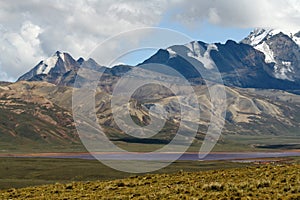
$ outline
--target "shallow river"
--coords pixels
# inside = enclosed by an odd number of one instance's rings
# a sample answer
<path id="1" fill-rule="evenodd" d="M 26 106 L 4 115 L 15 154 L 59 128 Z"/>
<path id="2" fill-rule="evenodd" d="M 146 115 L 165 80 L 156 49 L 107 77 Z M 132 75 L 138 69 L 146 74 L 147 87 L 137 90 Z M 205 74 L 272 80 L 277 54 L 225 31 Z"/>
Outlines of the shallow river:
<path id="1" fill-rule="evenodd" d="M 209 161 L 218 160 L 237 160 L 244 159 L 267 158 L 275 158 L 295 156 L 300 156 L 300 151 L 282 151 L 280 152 L 245 152 L 241 153 L 225 152 L 218 152 L 210 153 L 205 156 L 205 158 L 203 154 L 193 153 L 186 153 L 180 156 L 180 153 L 149 153 L 145 154 L 139 153 L 94 153 L 95 157 L 88 153 L 50 153 L 28 154 L 0 154 L 0 157 L 18 157 L 22 158 L 27 157 L 32 157 L 55 158 L 67 158 L 90 159 L 96 159 L 95 156 L 100 159 L 109 160 L 154 160 L 152 161 L 159 160 L 173 160 L 177 158 L 180 160 L 205 160 Z"/>

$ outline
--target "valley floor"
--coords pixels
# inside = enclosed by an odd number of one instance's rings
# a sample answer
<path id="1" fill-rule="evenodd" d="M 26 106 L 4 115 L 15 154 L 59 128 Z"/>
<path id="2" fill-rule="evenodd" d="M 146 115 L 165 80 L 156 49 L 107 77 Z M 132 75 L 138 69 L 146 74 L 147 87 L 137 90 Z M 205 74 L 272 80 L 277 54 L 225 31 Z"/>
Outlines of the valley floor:
<path id="1" fill-rule="evenodd" d="M 108 167 L 96 160 L 91 160 L 63 158 L 19 158 L 8 157 L 4 158 L 0 158 L 0 189 L 19 188 L 44 184 L 63 183 L 67 183 L 73 181 L 86 181 L 107 180 L 111 180 L 124 178 L 137 174 L 132 174 L 118 171 Z M 175 173 L 179 171 L 191 172 L 222 169 L 227 168 L 236 168 L 250 166 L 253 164 L 251 163 L 222 161 L 205 161 L 201 162 L 197 161 L 177 161 L 160 170 L 153 172 L 158 174 L 167 173 Z"/>

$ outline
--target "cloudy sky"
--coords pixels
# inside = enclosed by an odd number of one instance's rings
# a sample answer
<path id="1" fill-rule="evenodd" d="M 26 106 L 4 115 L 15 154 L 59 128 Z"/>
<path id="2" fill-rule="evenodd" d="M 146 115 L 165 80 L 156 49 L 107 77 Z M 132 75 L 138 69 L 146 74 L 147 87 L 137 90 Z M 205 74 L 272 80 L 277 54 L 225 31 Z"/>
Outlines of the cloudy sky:
<path id="1" fill-rule="evenodd" d="M 206 42 L 223 42 L 230 38 L 238 41 L 247 35 L 249 31 L 256 27 L 268 27 L 300 30 L 299 26 L 300 16 L 300 1 L 296 0 L 192 0 L 117 0 L 113 1 L 105 0 L 25 0 L 12 0 L 8 1 L 0 0 L 0 80 L 8 80 L 13 81 L 34 66 L 42 59 L 50 56 L 57 50 L 69 52 L 75 58 L 86 55 L 102 41 L 118 33 L 142 27 L 158 27 L 174 29 L 187 35 L 196 40 L 202 40 Z"/>

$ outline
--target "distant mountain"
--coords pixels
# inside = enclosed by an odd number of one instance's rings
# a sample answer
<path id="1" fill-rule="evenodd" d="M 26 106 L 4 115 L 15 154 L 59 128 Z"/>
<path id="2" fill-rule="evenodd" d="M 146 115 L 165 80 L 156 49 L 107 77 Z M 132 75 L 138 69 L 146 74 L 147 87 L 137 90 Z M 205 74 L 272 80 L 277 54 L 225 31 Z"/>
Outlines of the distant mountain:
<path id="1" fill-rule="evenodd" d="M 98 71 L 103 71 L 106 75 L 119 76 L 124 73 L 130 70 L 131 66 L 124 65 L 116 66 L 112 68 L 109 68 L 99 65 L 96 61 L 91 58 L 85 60 L 81 57 L 76 61 L 70 54 L 57 51 L 53 56 L 41 61 L 34 67 L 28 72 L 21 76 L 17 81 L 42 81 L 51 83 L 56 85 L 65 86 L 73 86 L 77 75 L 77 73 L 80 67 L 84 67 Z"/>
<path id="2" fill-rule="evenodd" d="M 241 43 L 237 43 L 229 39 L 225 44 L 215 43 L 217 44 L 207 44 L 200 41 L 196 41 L 183 45 L 178 45 L 172 46 L 166 49 L 161 49 L 155 54 L 141 64 L 157 63 L 167 65 L 175 69 L 187 78 L 193 81 L 198 80 L 201 75 L 196 69 L 197 68 L 213 81 L 215 76 L 213 73 L 216 73 L 216 67 L 221 74 L 224 84 L 228 86 L 234 86 L 246 88 L 259 88 L 272 89 L 295 90 L 300 88 L 300 81 L 298 82 L 284 79 L 280 79 L 272 75 L 273 68 L 274 64 L 265 62 L 265 55 L 260 51 L 247 44 Z"/>
<path id="3" fill-rule="evenodd" d="M 76 73 L 80 66 L 80 64 L 75 60 L 67 53 L 62 53 L 58 51 L 54 54 L 54 55 L 46 59 L 41 61 L 32 69 L 19 78 L 18 81 L 26 80 L 29 81 L 44 81 L 58 85 L 69 85 L 73 82 L 74 82 L 71 77 L 69 81 L 70 74 L 76 74 Z"/>
<path id="4" fill-rule="evenodd" d="M 265 62 L 271 64 L 270 74 L 277 79 L 286 80 L 294 82 L 300 82 L 300 31 L 292 31 L 273 29 L 255 29 L 252 33 L 243 40 L 241 42 L 252 46 L 256 49 L 264 53 L 265 57 Z"/>

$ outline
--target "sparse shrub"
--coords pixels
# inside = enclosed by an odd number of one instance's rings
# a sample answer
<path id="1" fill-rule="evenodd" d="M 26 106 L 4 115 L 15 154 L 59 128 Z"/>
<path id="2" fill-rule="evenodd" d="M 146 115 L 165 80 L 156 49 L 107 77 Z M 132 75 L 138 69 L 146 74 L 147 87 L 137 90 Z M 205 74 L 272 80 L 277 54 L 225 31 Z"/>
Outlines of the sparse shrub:
<path id="1" fill-rule="evenodd" d="M 265 180 L 262 181 L 257 184 L 257 189 L 262 188 L 269 187 L 270 186 L 270 182 Z"/>
<path id="2" fill-rule="evenodd" d="M 123 182 L 117 182 L 116 185 L 118 187 L 124 187 L 125 185 L 125 183 Z"/>
<path id="3" fill-rule="evenodd" d="M 203 187 L 203 189 L 206 191 L 223 191 L 224 189 L 224 185 L 220 183 L 216 182 L 208 184 L 205 184 Z"/>
<path id="4" fill-rule="evenodd" d="M 73 189 L 73 187 L 70 183 L 69 185 L 66 185 L 65 189 L 69 190 Z"/>

